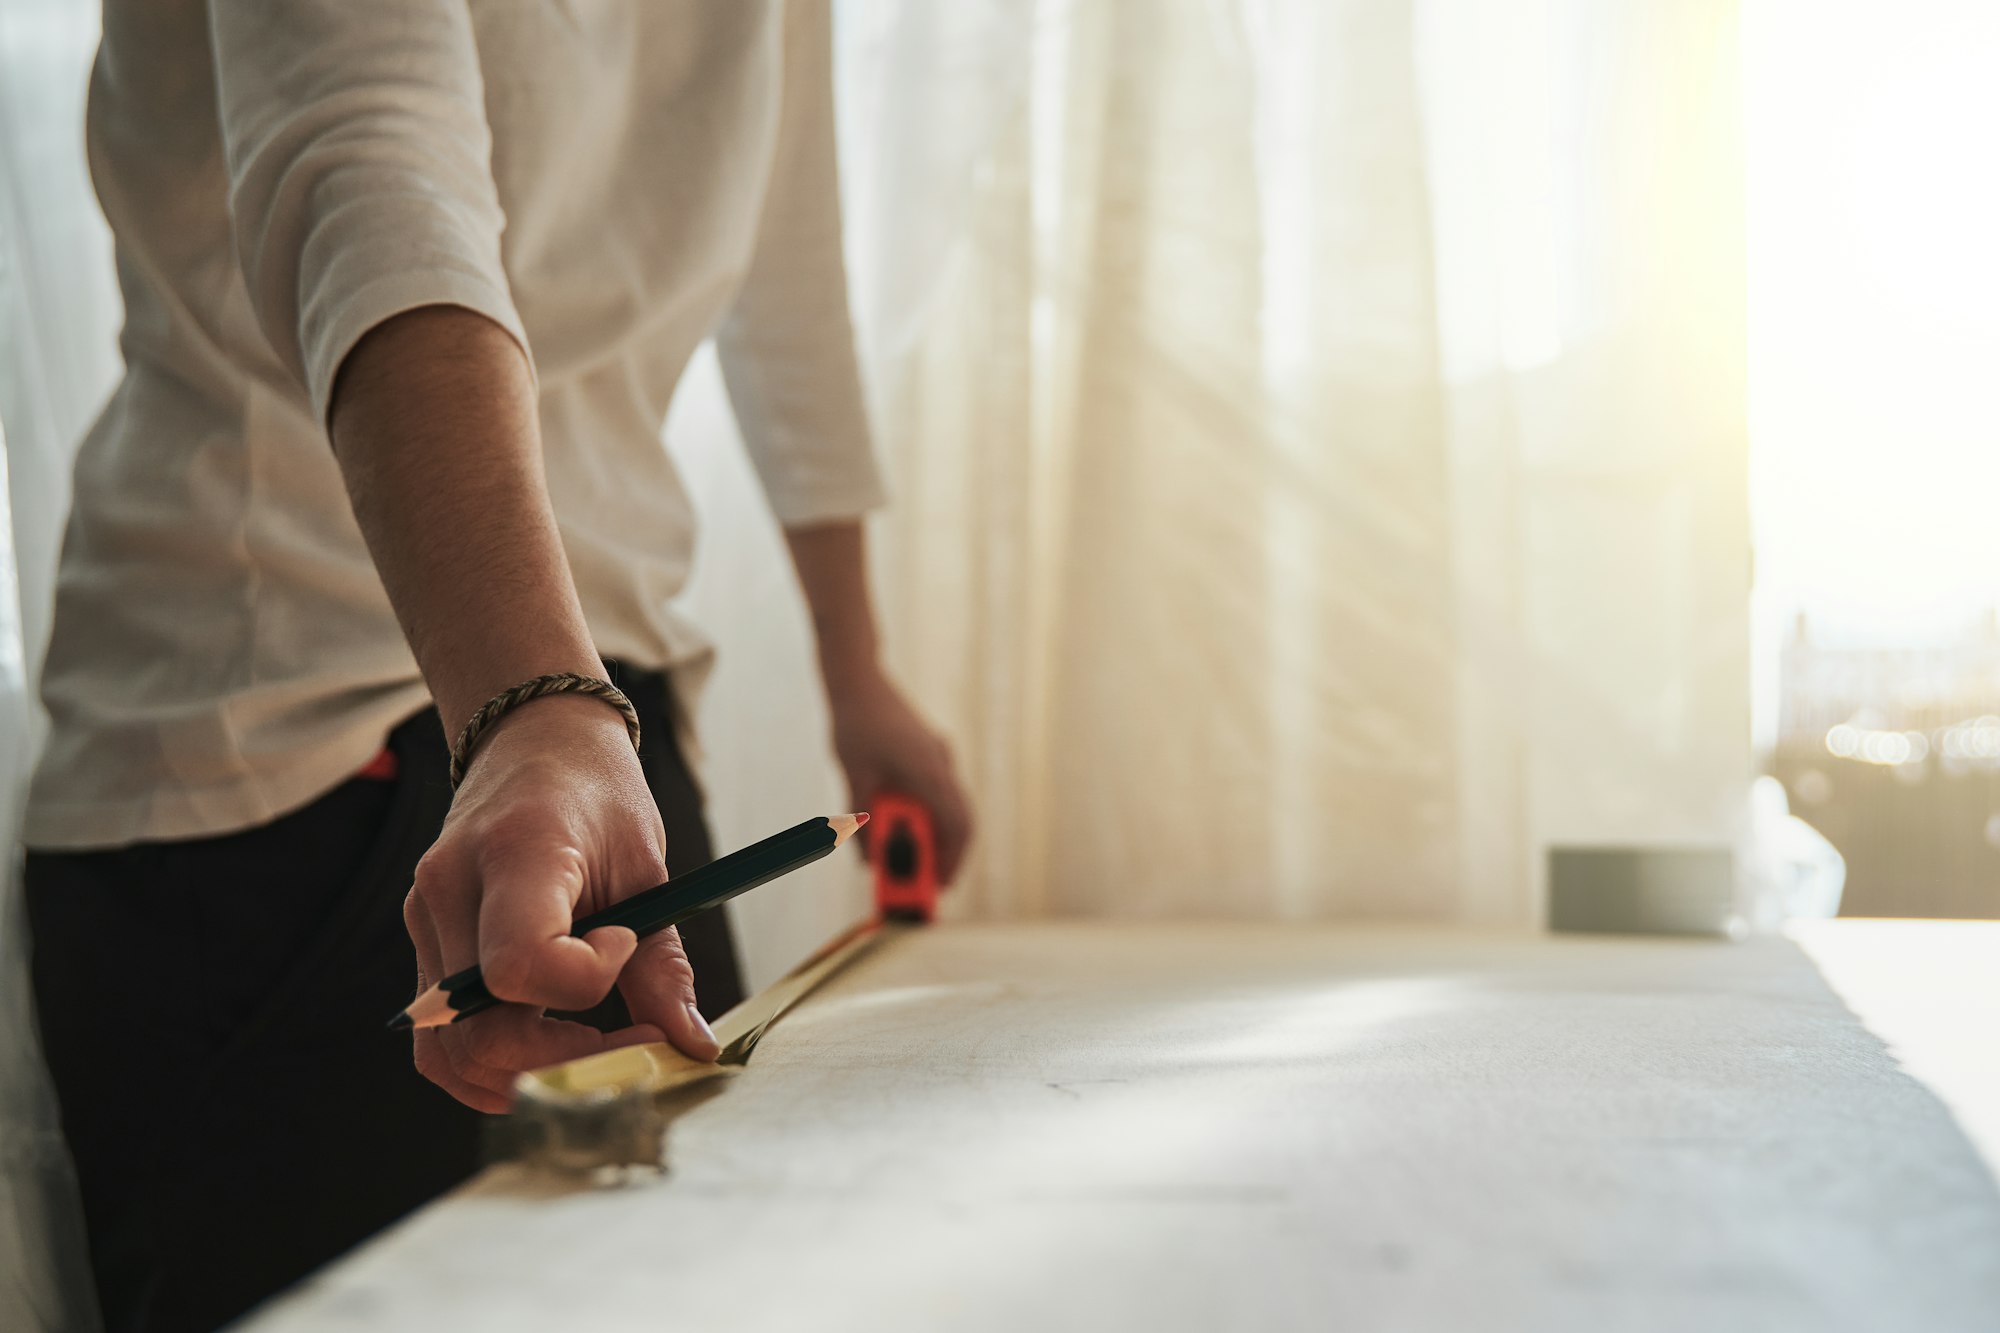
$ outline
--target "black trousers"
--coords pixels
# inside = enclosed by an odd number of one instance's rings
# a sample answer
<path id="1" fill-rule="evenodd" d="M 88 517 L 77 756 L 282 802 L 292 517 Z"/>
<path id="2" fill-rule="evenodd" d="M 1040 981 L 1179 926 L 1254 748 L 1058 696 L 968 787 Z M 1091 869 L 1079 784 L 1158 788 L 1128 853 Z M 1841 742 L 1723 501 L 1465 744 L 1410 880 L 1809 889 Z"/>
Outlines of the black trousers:
<path id="1" fill-rule="evenodd" d="M 469 1175 L 478 1167 L 483 1119 L 413 1071 L 408 1037 L 383 1025 L 414 994 L 415 956 L 400 915 L 416 862 L 437 837 L 450 802 L 446 739 L 429 710 L 398 727 L 388 742 L 399 763 L 394 780 L 352 779 L 308 807 L 259 828 L 219 837 L 86 851 L 29 852 L 26 879 L 40 1035 L 79 1179 L 94 1269 L 108 1333 L 213 1330 Z M 666 824 L 670 871 L 680 875 L 712 858 L 698 790 L 673 740 L 669 688 L 661 675 L 624 668 L 614 675 L 642 713 L 644 770 Z M 727 919 L 717 910 L 682 925 L 703 1012 L 713 1018 L 742 996 Z M 589 1017 L 607 1027 L 625 1022 L 617 996 Z"/>

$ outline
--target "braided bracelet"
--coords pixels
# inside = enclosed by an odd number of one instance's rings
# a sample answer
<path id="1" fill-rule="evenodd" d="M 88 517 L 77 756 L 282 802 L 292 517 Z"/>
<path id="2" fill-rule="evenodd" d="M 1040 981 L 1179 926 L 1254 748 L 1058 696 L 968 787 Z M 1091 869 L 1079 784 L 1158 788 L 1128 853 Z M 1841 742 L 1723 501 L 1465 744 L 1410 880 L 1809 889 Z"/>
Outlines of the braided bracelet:
<path id="1" fill-rule="evenodd" d="M 460 785 L 475 748 L 488 730 L 504 715 L 526 703 L 548 695 L 574 693 L 599 699 L 617 709 L 623 718 L 635 751 L 639 749 L 641 733 L 638 713 L 626 695 L 605 679 L 564 672 L 539 676 L 516 685 L 494 696 L 476 711 L 459 734 L 450 754 L 450 783 L 454 790 Z"/>

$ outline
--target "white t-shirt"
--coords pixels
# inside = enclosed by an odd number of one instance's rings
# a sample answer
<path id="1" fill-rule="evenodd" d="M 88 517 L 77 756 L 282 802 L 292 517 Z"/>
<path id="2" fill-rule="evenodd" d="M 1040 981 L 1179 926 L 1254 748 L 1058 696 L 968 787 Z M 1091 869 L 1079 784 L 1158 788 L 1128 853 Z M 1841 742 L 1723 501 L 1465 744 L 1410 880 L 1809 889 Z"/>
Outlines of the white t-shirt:
<path id="1" fill-rule="evenodd" d="M 400 311 L 445 302 L 490 316 L 532 350 L 551 498 L 598 650 L 647 668 L 689 668 L 706 660 L 707 642 L 668 607 L 689 572 L 695 517 L 659 437 L 673 389 L 696 346 L 713 332 L 750 453 L 780 520 L 789 526 L 856 516 L 880 501 L 855 363 L 841 255 L 826 0 L 110 0 L 89 99 L 88 144 L 96 185 L 114 234 L 126 310 L 124 379 L 80 449 L 43 690 L 53 728 L 32 787 L 25 836 L 32 847 L 81 847 L 210 834 L 256 825 L 313 800 L 363 765 L 428 695 L 363 543 L 323 429 L 333 375 L 362 334 Z"/>

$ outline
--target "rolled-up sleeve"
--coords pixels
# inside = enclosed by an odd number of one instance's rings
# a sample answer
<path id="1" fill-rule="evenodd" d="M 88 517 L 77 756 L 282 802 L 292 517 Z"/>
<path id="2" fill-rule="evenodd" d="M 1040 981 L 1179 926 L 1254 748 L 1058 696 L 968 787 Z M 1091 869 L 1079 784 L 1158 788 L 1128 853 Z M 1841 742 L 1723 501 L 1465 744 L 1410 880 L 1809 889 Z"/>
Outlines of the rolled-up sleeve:
<path id="1" fill-rule="evenodd" d="M 783 92 L 777 145 L 750 272 L 716 338 L 721 367 L 749 454 L 779 522 L 796 527 L 854 518 L 883 503 L 884 488 L 872 444 L 856 356 L 843 254 L 832 82 L 831 17 L 827 0 L 796 0 L 787 6 Z"/>
<path id="2" fill-rule="evenodd" d="M 501 260 L 502 213 L 494 183 L 478 53 L 465 0 L 213 0 L 209 10 L 236 248 L 256 315 L 271 344 L 304 385 L 319 420 L 325 421 L 335 375 L 353 346 L 374 326 L 404 311 L 437 304 L 461 306 L 493 319 L 527 349 Z"/>

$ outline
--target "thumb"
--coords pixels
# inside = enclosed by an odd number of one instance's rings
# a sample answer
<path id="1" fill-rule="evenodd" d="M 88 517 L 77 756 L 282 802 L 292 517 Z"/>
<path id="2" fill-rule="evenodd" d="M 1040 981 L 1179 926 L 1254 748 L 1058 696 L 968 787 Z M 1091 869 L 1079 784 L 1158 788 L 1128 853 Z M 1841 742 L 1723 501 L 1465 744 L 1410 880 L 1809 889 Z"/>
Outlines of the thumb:
<path id="1" fill-rule="evenodd" d="M 579 938 L 571 935 L 573 908 L 582 891 L 582 857 L 563 848 L 549 857 L 515 854 L 486 868 L 481 889 L 478 938 L 480 967 L 487 987 L 500 1000 L 562 1010 L 586 1010 L 602 999 L 637 948 L 637 938 L 629 928 L 607 925 Z"/>

